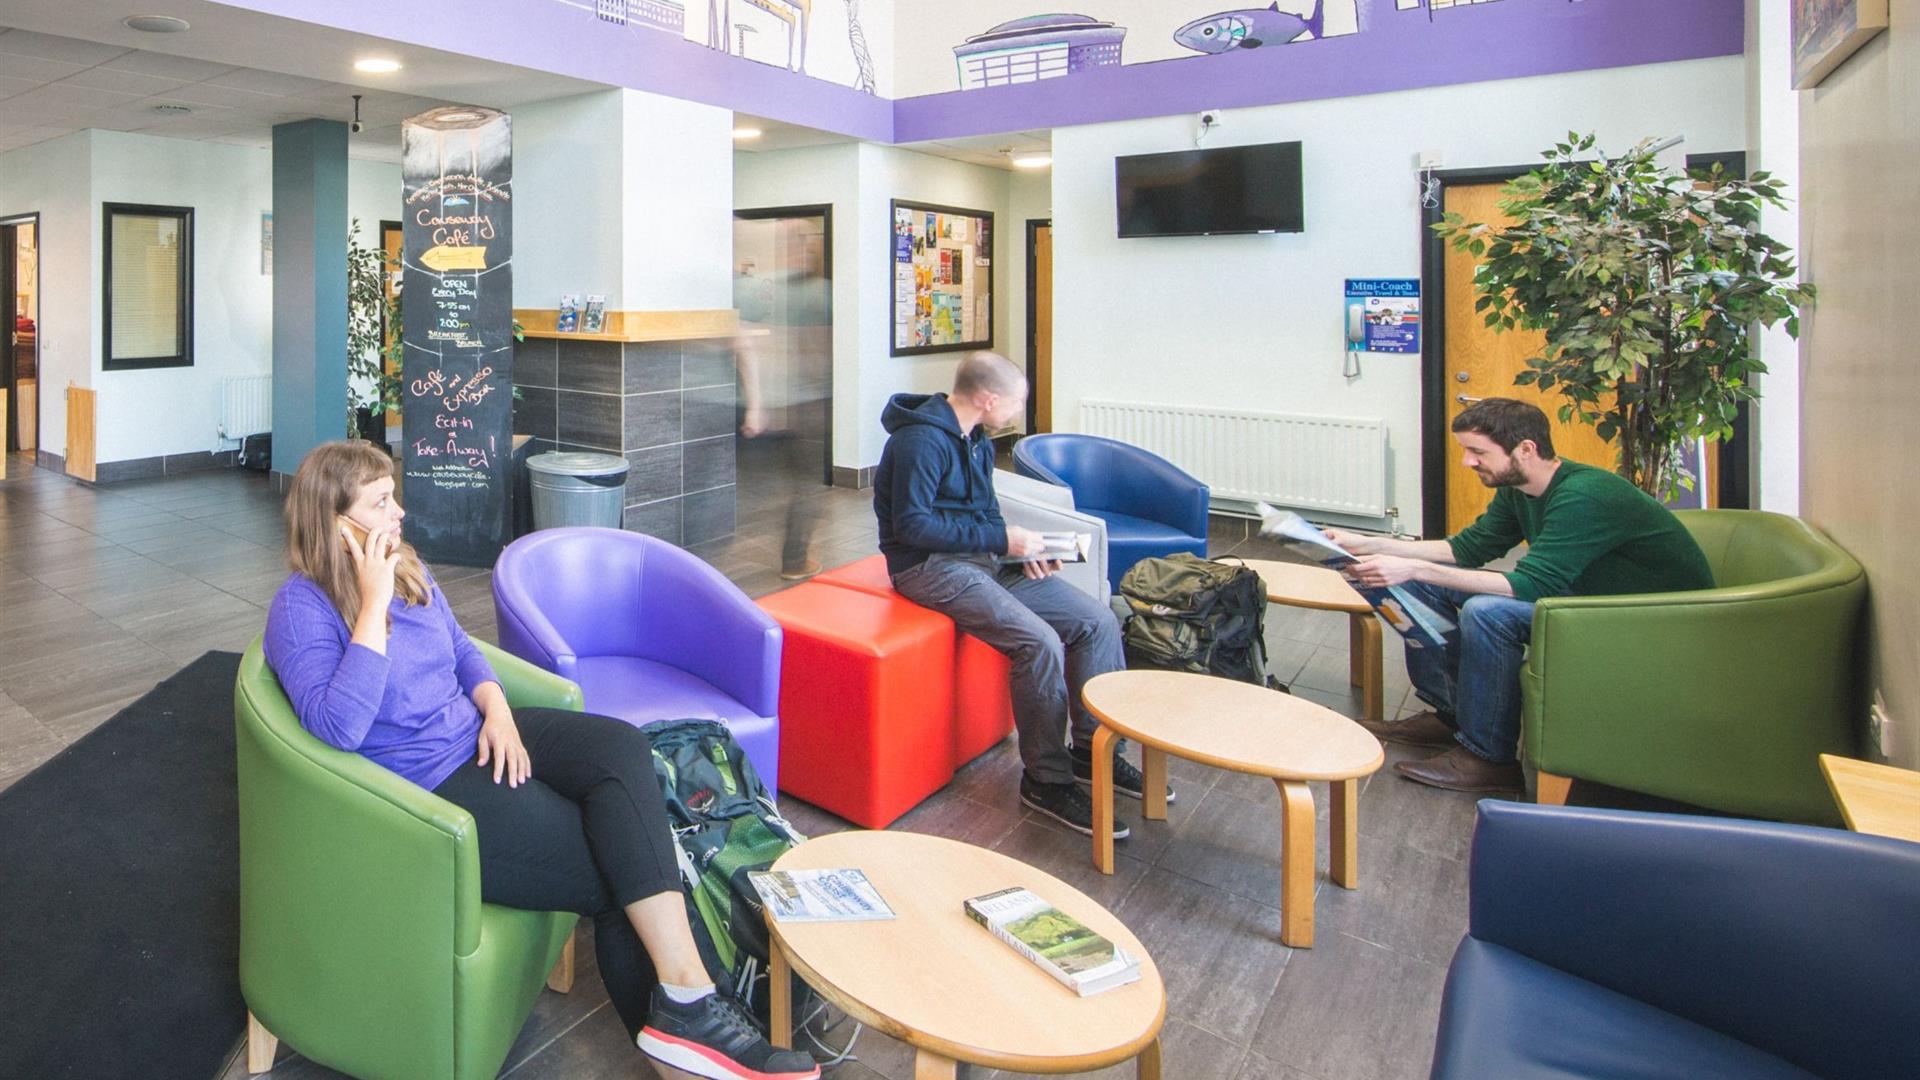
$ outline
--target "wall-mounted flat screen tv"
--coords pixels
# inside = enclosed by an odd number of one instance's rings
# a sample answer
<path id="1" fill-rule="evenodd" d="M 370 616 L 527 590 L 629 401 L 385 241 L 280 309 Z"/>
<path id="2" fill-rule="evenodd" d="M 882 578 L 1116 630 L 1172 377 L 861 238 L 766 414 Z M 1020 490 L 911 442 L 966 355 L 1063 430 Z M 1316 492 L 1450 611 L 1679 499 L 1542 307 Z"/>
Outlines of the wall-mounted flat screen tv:
<path id="1" fill-rule="evenodd" d="M 1118 235 L 1123 238 L 1303 231 L 1301 142 L 1291 142 L 1118 157 L 1116 161 Z"/>

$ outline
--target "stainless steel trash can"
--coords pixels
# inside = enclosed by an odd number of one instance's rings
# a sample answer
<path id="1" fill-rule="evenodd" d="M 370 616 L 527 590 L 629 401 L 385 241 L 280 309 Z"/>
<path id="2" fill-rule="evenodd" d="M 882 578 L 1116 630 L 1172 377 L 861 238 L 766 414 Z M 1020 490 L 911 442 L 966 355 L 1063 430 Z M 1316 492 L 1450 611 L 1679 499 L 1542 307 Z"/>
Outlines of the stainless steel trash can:
<path id="1" fill-rule="evenodd" d="M 597 526 L 619 528 L 623 525 L 624 492 L 629 465 L 622 456 L 585 452 L 546 452 L 527 458 L 534 529 L 570 526 Z"/>

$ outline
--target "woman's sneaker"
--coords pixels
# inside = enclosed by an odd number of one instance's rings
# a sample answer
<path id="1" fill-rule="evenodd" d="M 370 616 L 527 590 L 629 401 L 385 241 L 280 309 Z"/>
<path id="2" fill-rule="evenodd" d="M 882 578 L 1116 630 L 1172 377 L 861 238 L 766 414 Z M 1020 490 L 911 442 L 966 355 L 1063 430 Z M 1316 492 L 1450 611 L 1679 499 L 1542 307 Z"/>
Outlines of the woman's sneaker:
<path id="1" fill-rule="evenodd" d="M 811 1056 L 804 1052 L 778 1049 L 766 1041 L 752 1017 L 736 1001 L 717 991 L 691 1004 L 678 1004 L 657 987 L 653 994 L 649 1019 L 635 1040 L 639 1048 L 651 1058 L 682 1071 L 711 1080 L 817 1080 L 821 1072 Z"/>
<path id="2" fill-rule="evenodd" d="M 1093 810 L 1090 796 L 1075 783 L 1048 784 L 1036 782 L 1023 774 L 1020 785 L 1020 796 L 1023 803 L 1031 809 L 1089 837 L 1093 836 Z M 1130 828 L 1115 819 L 1112 834 L 1114 840 L 1122 840 L 1130 836 Z"/>

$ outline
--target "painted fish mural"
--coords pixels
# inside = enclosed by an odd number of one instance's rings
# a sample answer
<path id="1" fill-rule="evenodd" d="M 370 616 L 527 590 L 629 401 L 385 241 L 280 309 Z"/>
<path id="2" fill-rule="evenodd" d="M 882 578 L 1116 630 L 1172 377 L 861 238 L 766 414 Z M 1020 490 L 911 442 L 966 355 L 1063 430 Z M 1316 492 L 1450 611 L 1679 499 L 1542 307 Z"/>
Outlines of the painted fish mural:
<path id="1" fill-rule="evenodd" d="M 1278 0 L 1269 7 L 1241 9 L 1216 13 L 1189 23 L 1174 32 L 1175 41 L 1184 47 L 1206 54 L 1221 54 L 1237 49 L 1249 49 L 1288 43 L 1304 33 L 1311 33 L 1316 40 L 1322 36 L 1324 24 L 1324 0 L 1313 0 L 1309 14 L 1303 15 L 1283 10 Z"/>

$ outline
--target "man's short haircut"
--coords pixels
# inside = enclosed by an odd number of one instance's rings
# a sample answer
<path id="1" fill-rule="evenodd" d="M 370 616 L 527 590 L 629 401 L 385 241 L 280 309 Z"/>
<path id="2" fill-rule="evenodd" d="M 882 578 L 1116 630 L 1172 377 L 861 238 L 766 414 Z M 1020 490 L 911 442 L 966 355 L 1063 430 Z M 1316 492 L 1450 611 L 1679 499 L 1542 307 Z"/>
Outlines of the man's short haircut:
<path id="1" fill-rule="evenodd" d="M 953 386 L 954 396 L 964 398 L 982 390 L 1002 396 L 1018 393 L 1024 381 L 1024 373 L 1008 359 L 996 353 L 982 350 L 970 353 L 958 365 Z"/>
<path id="2" fill-rule="evenodd" d="M 1451 429 L 1454 433 L 1471 432 L 1487 437 L 1509 454 L 1523 441 L 1532 440 L 1540 458 L 1550 460 L 1555 457 L 1548 417 L 1541 409 L 1530 403 L 1508 398 L 1492 397 L 1471 404 L 1452 421 Z"/>

